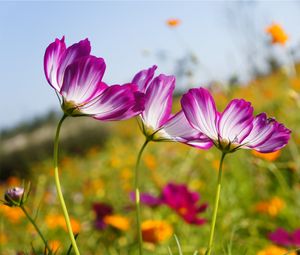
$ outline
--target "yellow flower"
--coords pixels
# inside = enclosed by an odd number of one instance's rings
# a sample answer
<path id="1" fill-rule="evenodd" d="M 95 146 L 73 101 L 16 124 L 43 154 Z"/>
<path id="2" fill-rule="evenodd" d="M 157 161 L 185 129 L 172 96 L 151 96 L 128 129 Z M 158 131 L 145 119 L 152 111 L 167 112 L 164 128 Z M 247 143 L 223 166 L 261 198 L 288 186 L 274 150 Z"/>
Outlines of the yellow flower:
<path id="1" fill-rule="evenodd" d="M 172 19 L 168 19 L 166 22 L 169 27 L 178 27 L 176 26 L 180 25 L 181 21 L 179 19 L 175 18 L 170 18 Z"/>
<path id="2" fill-rule="evenodd" d="M 121 170 L 120 176 L 122 180 L 131 180 L 132 178 L 132 173 L 131 169 L 127 168 L 125 168 Z"/>
<path id="3" fill-rule="evenodd" d="M 271 36 L 272 40 L 273 45 L 274 44 L 279 43 L 277 44 L 285 45 L 286 41 L 288 40 L 288 36 L 283 29 L 279 24 L 273 23 L 271 26 L 267 27 L 266 32 L 267 33 Z"/>
<path id="4" fill-rule="evenodd" d="M 263 250 L 259 251 L 256 255 L 284 255 L 289 251 L 285 249 L 274 245 L 271 245 L 269 246 Z M 295 252 L 291 252 L 291 253 L 288 254 L 290 255 L 296 255 L 296 253 Z"/>
<path id="5" fill-rule="evenodd" d="M 261 158 L 268 161 L 273 161 L 275 160 L 280 156 L 281 152 L 280 150 L 274 152 L 266 153 L 261 153 L 257 151 L 253 150 L 252 149 L 252 154 L 256 156 L 257 157 Z"/>
<path id="6" fill-rule="evenodd" d="M 256 211 L 262 213 L 267 214 L 273 217 L 274 217 L 279 214 L 281 210 L 285 207 L 285 203 L 284 202 L 281 198 L 277 197 L 273 197 L 272 199 L 268 201 L 264 201 L 257 203 L 255 207 Z"/>
<path id="7" fill-rule="evenodd" d="M 148 220 L 143 222 L 141 226 L 143 239 L 146 242 L 153 243 L 157 243 L 162 242 L 168 239 L 172 236 L 173 232 L 173 230 L 172 226 L 168 223 L 164 221 L 154 220 Z"/>
<path id="8" fill-rule="evenodd" d="M 127 218 L 120 215 L 106 215 L 103 220 L 106 224 L 111 226 L 117 229 L 124 231 L 128 230 L 130 226 L 129 221 Z"/>

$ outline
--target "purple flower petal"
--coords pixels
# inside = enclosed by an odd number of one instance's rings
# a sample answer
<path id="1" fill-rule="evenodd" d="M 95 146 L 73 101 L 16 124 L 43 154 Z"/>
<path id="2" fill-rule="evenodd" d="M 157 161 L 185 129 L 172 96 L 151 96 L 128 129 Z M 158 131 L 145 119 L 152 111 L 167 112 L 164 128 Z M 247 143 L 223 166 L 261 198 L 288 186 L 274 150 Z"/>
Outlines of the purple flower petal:
<path id="1" fill-rule="evenodd" d="M 282 228 L 278 228 L 275 232 L 270 233 L 269 236 L 268 236 L 270 240 L 276 244 L 283 246 L 290 246 L 292 243 L 291 237 L 290 237 L 289 233 Z"/>
<path id="2" fill-rule="evenodd" d="M 285 146 L 288 142 L 290 138 L 290 133 L 292 132 L 288 129 L 282 124 L 275 121 L 274 124 L 274 128 L 271 136 L 264 142 L 252 148 L 260 152 L 265 153 L 273 152 L 280 149 Z"/>
<path id="3" fill-rule="evenodd" d="M 143 70 L 141 71 L 135 75 L 132 81 L 132 83 L 137 85 L 139 89 L 139 91 L 144 92 L 145 92 L 148 86 L 154 75 L 155 71 L 157 68 L 157 66 L 155 65 L 150 68 L 145 70 Z"/>
<path id="4" fill-rule="evenodd" d="M 140 113 L 140 111 L 134 113 L 133 109 L 138 109 L 135 94 L 128 86 L 113 85 L 107 88 L 103 93 L 93 100 L 80 108 L 80 111 L 84 114 L 91 115 L 96 119 L 105 121 L 112 120 L 121 120 L 130 118 L 134 114 L 136 115 Z"/>
<path id="5" fill-rule="evenodd" d="M 141 193 L 140 196 L 140 202 L 143 204 L 147 205 L 151 207 L 155 207 L 162 204 L 162 202 L 161 198 L 157 197 L 154 196 L 148 193 Z M 134 201 L 135 201 L 135 192 L 131 192 L 130 195 L 131 200 Z"/>
<path id="6" fill-rule="evenodd" d="M 244 139 L 249 134 L 253 127 L 253 108 L 250 103 L 242 99 L 233 99 L 228 105 L 221 115 L 218 124 L 218 129 L 220 137 L 224 140 L 235 143 L 241 143 Z"/>
<path id="7" fill-rule="evenodd" d="M 170 119 L 167 122 L 164 126 L 164 128 L 160 131 L 158 132 L 166 139 L 172 140 L 184 143 L 188 145 L 202 149 L 209 149 L 213 144 L 211 140 L 200 132 L 192 127 L 187 120 L 182 110 Z"/>
<path id="8" fill-rule="evenodd" d="M 172 97 L 173 91 L 175 87 L 175 76 L 168 76 L 161 74 L 152 81 L 148 86 L 145 93 L 146 97 L 145 102 L 145 109 L 142 113 L 142 118 L 144 123 L 147 127 L 151 127 L 154 131 L 158 129 L 169 119 L 171 113 L 172 101 Z"/>
<path id="9" fill-rule="evenodd" d="M 182 108 L 185 114 L 187 119 L 192 126 L 199 131 L 210 138 L 214 140 L 218 140 L 218 134 L 216 125 L 218 117 L 218 112 L 217 114 L 215 103 L 209 91 L 203 88 L 198 88 L 194 89 L 191 89 L 182 97 L 181 102 Z"/>
<path id="10" fill-rule="evenodd" d="M 93 206 L 93 210 L 96 215 L 96 218 L 94 224 L 95 228 L 98 229 L 103 230 L 106 226 L 106 225 L 103 220 L 105 216 L 110 215 L 113 213 L 113 209 L 109 204 L 103 203 L 94 203 Z"/>
<path id="11" fill-rule="evenodd" d="M 74 44 L 66 49 L 60 60 L 59 66 L 57 72 L 57 81 L 60 86 L 61 87 L 63 83 L 65 71 L 67 67 L 76 61 L 83 57 L 86 57 L 90 55 L 91 48 L 90 43 L 88 39 L 84 39 L 86 40 L 82 40 L 79 42 Z"/>
<path id="12" fill-rule="evenodd" d="M 253 124 L 253 128 L 248 136 L 244 139 L 243 143 L 245 144 L 245 147 L 253 148 L 267 141 L 271 136 L 274 130 L 275 126 L 275 121 L 272 119 L 267 119 L 267 117 L 265 113 L 261 113 L 254 118 Z"/>
<path id="13" fill-rule="evenodd" d="M 61 60 L 66 50 L 66 46 L 64 41 L 64 37 L 63 36 L 61 40 L 57 39 L 47 47 L 44 57 L 44 70 L 46 78 L 49 84 L 55 89 L 59 92 L 62 84 L 59 84 L 57 80 L 57 74 Z"/>
<path id="14" fill-rule="evenodd" d="M 65 72 L 64 78 L 63 85 L 61 89 L 61 93 L 64 98 L 67 102 L 72 102 L 79 106 L 88 102 L 100 94 L 108 86 L 101 82 L 103 76 L 105 71 L 105 64 L 103 58 L 97 58 L 93 56 L 89 56 L 80 59 L 68 66 Z"/>
<path id="15" fill-rule="evenodd" d="M 128 89 L 132 91 L 135 100 L 135 104 L 125 112 L 124 113 L 121 117 L 121 119 L 127 119 L 135 116 L 139 114 L 144 110 L 145 100 L 145 94 L 141 92 L 139 92 L 137 86 L 133 84 L 124 84 L 126 85 L 122 85 L 122 87 L 127 86 Z"/>

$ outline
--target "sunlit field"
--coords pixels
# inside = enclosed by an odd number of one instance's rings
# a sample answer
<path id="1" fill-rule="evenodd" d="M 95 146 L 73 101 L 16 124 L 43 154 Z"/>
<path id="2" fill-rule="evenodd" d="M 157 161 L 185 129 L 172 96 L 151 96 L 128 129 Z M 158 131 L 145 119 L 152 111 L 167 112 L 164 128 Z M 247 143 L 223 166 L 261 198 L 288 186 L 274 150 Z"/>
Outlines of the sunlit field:
<path id="1" fill-rule="evenodd" d="M 217 144 L 208 149 L 198 149 L 175 139 L 164 139 L 157 141 L 140 119 L 139 111 L 128 120 L 112 121 L 98 121 L 89 116 L 71 117 L 75 114 L 70 105 L 75 101 L 67 101 L 67 96 L 51 85 L 64 100 L 62 108 L 68 116 L 61 127 L 58 151 L 58 164 L 60 184 L 70 219 L 70 223 L 79 251 L 85 255 L 141 255 L 141 248 L 144 255 L 157 254 L 200 255 L 209 254 L 222 255 L 269 255 L 300 254 L 300 238 L 300 65 L 294 62 L 274 68 L 267 73 L 258 75 L 246 83 L 234 82 L 230 84 L 212 83 L 206 87 L 215 99 L 217 110 L 221 113 L 232 99 L 243 99 L 251 103 L 254 109 L 254 117 L 262 111 L 292 131 L 287 144 L 271 152 L 263 153 L 253 149 L 242 149 L 232 150 Z M 57 113 L 50 114 L 35 123 L 3 132 L 0 150 L 1 162 L 0 203 L 0 255 L 22 254 L 76 254 L 69 236 L 65 218 L 57 192 L 53 156 L 55 129 L 64 112 L 59 109 Z M 222 151 L 227 153 L 223 163 L 222 184 L 211 253 L 207 251 L 211 230 L 220 162 Z M 288 39 L 278 27 L 268 28 L 266 36 L 270 37 L 269 47 L 283 47 Z M 141 232 L 143 241 L 140 245 L 136 209 L 136 168 L 139 176 L 140 209 Z M 172 113 L 177 113 L 182 107 L 180 100 L 185 92 L 173 95 Z M 141 157 L 140 165 L 136 166 L 138 154 L 147 136 L 149 141 Z M 167 24 L 172 29 L 179 25 L 179 21 L 171 19 Z M 20 193 L 10 188 L 23 187 Z M 84 103 L 74 110 L 83 111 Z"/>

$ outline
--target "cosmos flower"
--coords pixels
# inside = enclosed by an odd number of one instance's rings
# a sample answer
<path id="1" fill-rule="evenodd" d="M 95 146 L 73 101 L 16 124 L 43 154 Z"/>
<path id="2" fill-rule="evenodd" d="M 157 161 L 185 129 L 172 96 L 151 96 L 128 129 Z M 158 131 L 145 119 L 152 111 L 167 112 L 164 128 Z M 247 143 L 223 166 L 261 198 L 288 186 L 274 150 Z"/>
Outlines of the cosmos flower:
<path id="1" fill-rule="evenodd" d="M 152 195 L 148 193 L 141 193 L 140 195 L 140 199 L 141 203 L 149 206 L 150 207 L 156 207 L 163 204 L 161 197 L 157 197 Z M 135 192 L 131 192 L 130 195 L 130 199 L 134 201 L 135 199 Z"/>
<path id="2" fill-rule="evenodd" d="M 107 86 L 102 80 L 106 67 L 104 59 L 90 55 L 91 47 L 88 39 L 83 40 L 67 48 L 63 37 L 61 40 L 57 39 L 47 47 L 44 58 L 44 71 L 48 82 L 62 98 L 62 108 L 66 115 L 77 116 L 90 116 L 99 120 L 118 120 L 127 119 L 140 113 L 143 108 L 143 94 L 136 91 L 137 87 L 131 84 L 127 84 L 122 86 L 118 85 Z"/>
<path id="3" fill-rule="evenodd" d="M 272 40 L 273 45 L 274 44 L 279 43 L 277 44 L 285 45 L 287 41 L 289 38 L 287 34 L 286 34 L 284 30 L 281 26 L 282 25 L 276 24 L 278 23 L 273 23 L 273 24 L 268 27 L 267 26 L 266 33 L 267 33 L 271 36 Z"/>
<path id="4" fill-rule="evenodd" d="M 265 153 L 261 153 L 257 151 L 254 151 L 253 149 L 252 154 L 255 156 L 263 159 L 267 161 L 274 161 L 280 156 L 281 152 L 280 150 L 274 151 L 276 152 Z"/>
<path id="5" fill-rule="evenodd" d="M 130 224 L 129 219 L 123 216 L 119 215 L 112 214 L 114 215 L 106 215 L 103 219 L 103 221 L 104 223 L 113 227 L 116 229 L 124 231 L 126 231 L 130 228 Z"/>
<path id="6" fill-rule="evenodd" d="M 3 204 L 10 206 L 18 206 L 22 205 L 24 196 L 24 188 L 20 187 L 14 187 L 9 189 L 8 189 L 5 194 L 5 203 Z"/>
<path id="7" fill-rule="evenodd" d="M 171 114 L 173 92 L 175 87 L 175 77 L 161 74 L 153 79 L 157 66 L 154 66 L 146 70 L 143 70 L 136 74 L 131 83 L 137 86 L 140 92 L 145 94 L 145 101 L 144 110 L 140 113 L 141 125 L 141 129 L 148 140 L 155 141 L 175 141 L 185 143 L 189 145 L 203 149 L 207 149 L 212 146 L 212 142 L 203 134 L 191 128 L 183 112 L 181 111 L 174 115 Z"/>
<path id="8" fill-rule="evenodd" d="M 171 18 L 167 20 L 166 23 L 169 27 L 173 28 L 179 26 L 181 22 L 180 19 L 176 18 Z"/>
<path id="9" fill-rule="evenodd" d="M 206 210 L 208 204 L 199 204 L 200 197 L 198 193 L 190 191 L 186 185 L 184 184 L 168 183 L 163 189 L 161 195 L 157 197 L 147 193 L 141 193 L 140 198 L 141 203 L 145 204 L 151 207 L 155 207 L 161 205 L 166 205 L 173 210 L 189 224 L 200 225 L 204 224 L 207 221 L 204 219 L 199 217 L 198 215 Z M 135 197 L 134 193 L 131 193 L 131 199 L 134 201 Z"/>
<path id="10" fill-rule="evenodd" d="M 262 201 L 256 204 L 255 206 L 255 210 L 260 213 L 263 213 L 269 215 L 273 217 L 277 216 L 282 210 L 285 206 L 285 203 L 281 198 L 277 197 L 273 197 L 273 198 L 267 201 Z"/>
<path id="11" fill-rule="evenodd" d="M 55 229 L 60 228 L 65 230 L 66 231 L 67 231 L 67 227 L 64 218 L 64 216 L 60 214 L 53 213 L 46 216 L 45 221 L 46 224 L 49 229 Z M 79 233 L 81 229 L 81 225 L 80 222 L 73 218 L 70 218 L 70 223 L 72 227 L 73 233 Z"/>
<path id="12" fill-rule="evenodd" d="M 296 253 L 294 252 L 290 252 L 288 253 L 288 250 L 285 249 L 277 246 L 271 245 L 262 250 L 257 253 L 256 255 L 281 255 L 285 254 L 296 255 Z"/>
<path id="13" fill-rule="evenodd" d="M 286 145 L 290 138 L 291 131 L 282 124 L 277 122 L 274 118 L 268 118 L 264 112 L 254 117 L 253 114 L 253 108 L 250 103 L 242 99 L 235 99 L 230 102 L 224 111 L 220 113 L 216 110 L 216 106 L 214 100 L 208 90 L 201 88 L 195 88 L 189 90 L 181 99 L 182 108 L 190 124 L 198 131 L 209 137 L 216 147 L 225 153 L 234 151 L 240 148 L 253 149 L 262 153 L 267 153 L 277 151 Z"/>
<path id="14" fill-rule="evenodd" d="M 289 232 L 282 228 L 278 228 L 277 230 L 269 234 L 269 239 L 274 243 L 281 246 L 287 247 L 291 247 L 300 248 L 300 229 L 296 229 L 295 231 L 289 233 Z"/>
<path id="15" fill-rule="evenodd" d="M 94 224 L 96 229 L 103 230 L 108 225 L 104 222 L 104 218 L 109 215 L 112 215 L 113 211 L 113 209 L 109 204 L 103 203 L 94 203 L 93 206 L 93 210 L 95 214 L 95 222 Z"/>
<path id="16" fill-rule="evenodd" d="M 3 215 L 5 219 L 9 220 L 11 223 L 15 224 L 19 224 L 20 220 L 24 218 L 25 216 L 21 209 L 18 207 L 12 207 L 0 204 L 0 215 Z"/>
<path id="17" fill-rule="evenodd" d="M 143 241 L 156 244 L 164 241 L 168 239 L 172 236 L 173 232 L 173 229 L 171 225 L 165 221 L 157 220 L 148 220 L 143 222 L 142 223 L 141 227 L 142 229 L 142 233 Z"/>
<path id="18" fill-rule="evenodd" d="M 163 203 L 170 207 L 172 209 L 185 220 L 188 224 L 203 225 L 206 221 L 205 219 L 198 217 L 198 214 L 203 212 L 207 209 L 207 204 L 203 204 L 199 205 L 200 195 L 196 192 L 191 192 L 185 184 L 181 184 L 169 183 L 164 188 L 162 192 L 162 199 Z"/>

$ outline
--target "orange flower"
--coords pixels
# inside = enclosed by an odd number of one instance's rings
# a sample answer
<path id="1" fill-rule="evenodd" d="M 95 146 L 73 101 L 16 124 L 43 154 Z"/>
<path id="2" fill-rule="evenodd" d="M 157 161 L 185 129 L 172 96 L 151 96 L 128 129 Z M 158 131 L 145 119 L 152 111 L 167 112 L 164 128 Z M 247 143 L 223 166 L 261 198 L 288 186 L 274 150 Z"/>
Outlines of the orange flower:
<path id="1" fill-rule="evenodd" d="M 264 159 L 268 161 L 273 161 L 275 160 L 280 156 L 281 152 L 280 150 L 274 152 L 266 153 L 261 153 L 257 151 L 253 150 L 252 149 L 252 154 L 260 158 Z"/>
<path id="2" fill-rule="evenodd" d="M 0 205 L 0 213 L 2 213 L 7 219 L 13 223 L 18 223 L 22 217 L 23 218 L 25 216 L 19 207 L 9 207 L 5 205 Z"/>
<path id="3" fill-rule="evenodd" d="M 46 225 L 47 225 L 49 229 L 62 228 L 66 231 L 67 231 L 67 228 L 64 217 L 63 215 L 53 214 L 49 214 L 45 219 Z M 71 225 L 72 227 L 73 233 L 79 233 L 81 228 L 80 223 L 76 220 L 74 218 L 70 218 Z"/>
<path id="4" fill-rule="evenodd" d="M 108 215 L 104 217 L 103 221 L 108 225 L 110 225 L 115 228 L 120 230 L 124 231 L 128 230 L 130 226 L 129 224 L 129 220 L 127 218 L 120 215 Z"/>
<path id="5" fill-rule="evenodd" d="M 295 91 L 300 92 L 300 78 L 296 77 L 298 78 L 294 78 L 290 80 L 291 87 L 295 90 Z"/>
<path id="6" fill-rule="evenodd" d="M 181 22 L 180 19 L 174 18 L 170 18 L 172 19 L 168 19 L 166 22 L 169 27 L 178 27 L 176 26 L 180 25 Z"/>
<path id="7" fill-rule="evenodd" d="M 79 221 L 78 221 L 73 218 L 71 218 L 70 221 L 72 227 L 73 233 L 79 233 L 81 229 L 81 226 Z M 67 231 L 67 227 L 64 223 L 64 227 L 65 231 Z"/>
<path id="8" fill-rule="evenodd" d="M 270 215 L 270 216 L 274 217 L 285 207 L 285 203 L 284 202 L 281 198 L 277 197 L 273 197 L 271 200 L 267 201 L 263 201 L 256 204 L 255 209 L 258 212 Z"/>
<path id="9" fill-rule="evenodd" d="M 148 220 L 143 222 L 141 226 L 142 230 L 142 236 L 144 241 L 147 242 L 156 244 L 157 243 L 162 242 L 168 239 L 172 236 L 173 232 L 173 230 L 172 226 L 168 223 L 164 221 L 154 220 Z"/>
<path id="10" fill-rule="evenodd" d="M 50 242 L 49 240 L 49 245 L 52 250 L 53 252 L 54 250 L 54 252 L 58 250 L 61 245 L 61 242 L 58 240 L 51 240 Z"/>
<path id="11" fill-rule="evenodd" d="M 6 182 L 7 184 L 7 186 L 20 186 L 22 182 L 21 181 L 18 177 L 12 176 L 8 178 Z"/>
<path id="12" fill-rule="evenodd" d="M 7 239 L 6 235 L 1 233 L 0 234 L 0 244 L 4 245 L 5 244 L 6 244 L 8 240 Z"/>
<path id="13" fill-rule="evenodd" d="M 155 170 L 155 169 L 157 165 L 157 163 L 155 157 L 153 155 L 147 154 L 146 156 L 145 154 L 144 161 L 148 169 L 149 168 L 151 170 Z"/>
<path id="14" fill-rule="evenodd" d="M 269 246 L 263 250 L 259 251 L 256 255 L 283 255 L 289 253 L 287 254 L 292 255 L 297 255 L 295 254 L 297 253 L 293 252 L 288 253 L 288 249 L 287 251 L 286 249 L 273 245 L 271 245 Z"/>
<path id="15" fill-rule="evenodd" d="M 267 33 L 271 36 L 272 40 L 273 45 L 274 44 L 279 43 L 277 44 L 285 45 L 286 41 L 288 40 L 288 36 L 283 29 L 279 24 L 273 23 L 271 26 L 267 27 L 266 32 Z"/>

